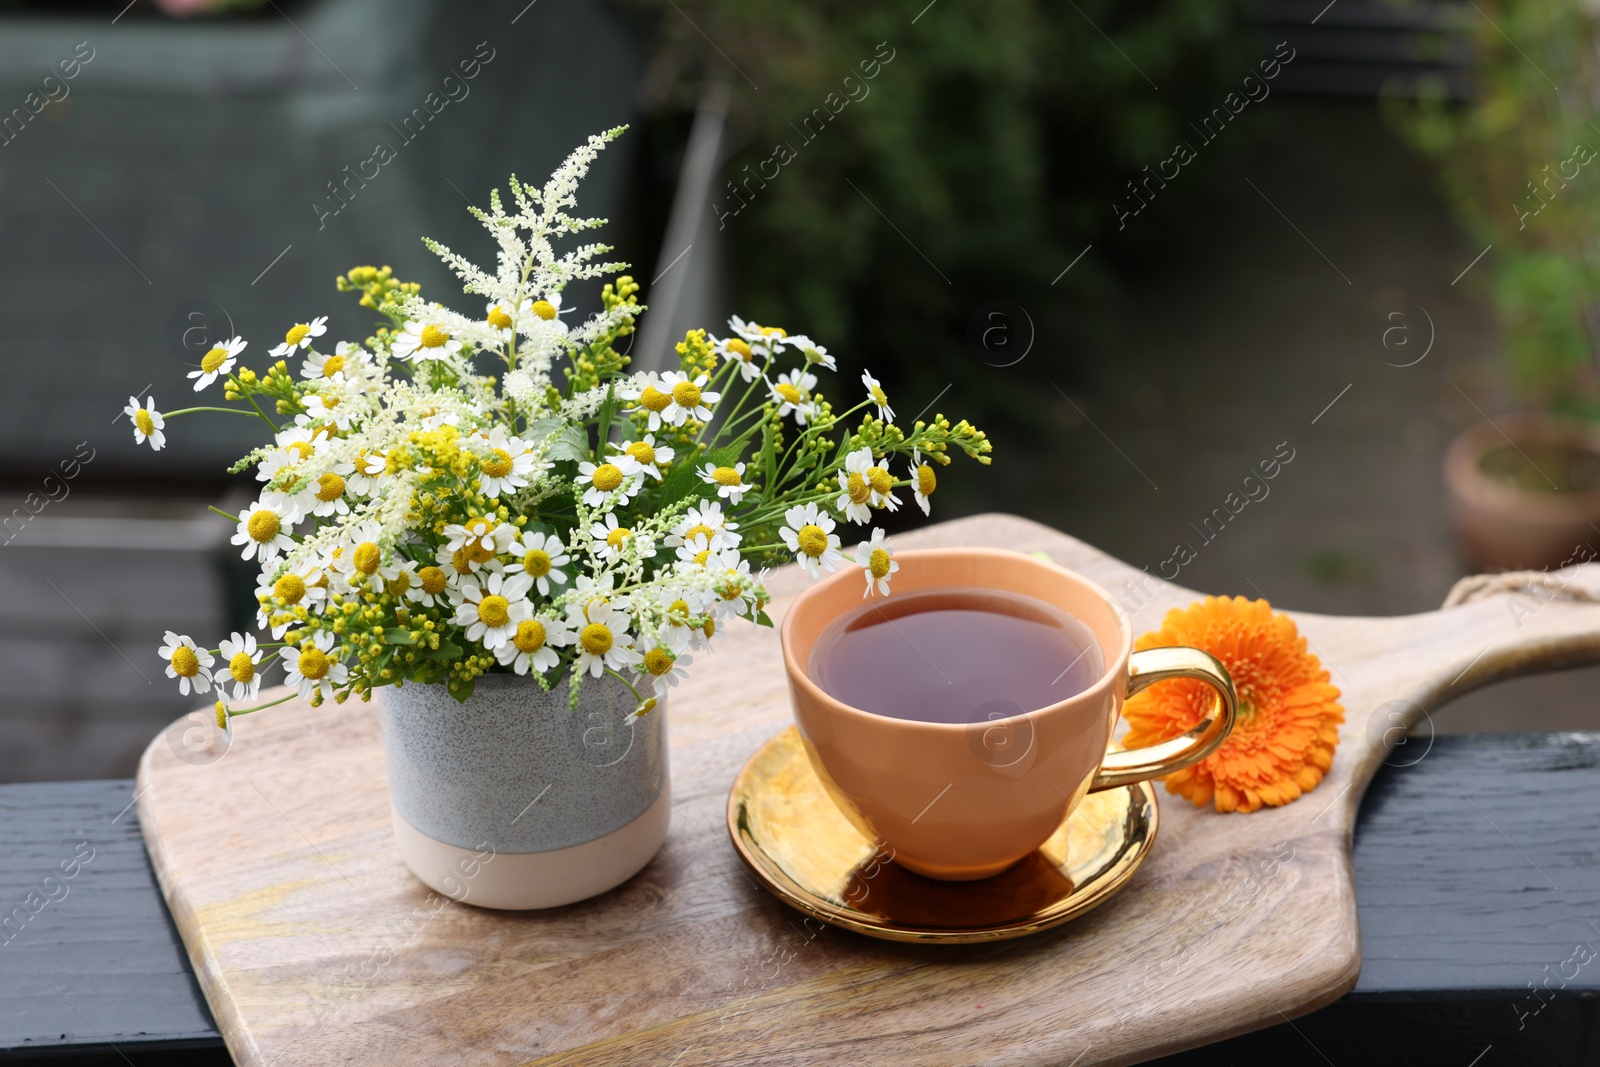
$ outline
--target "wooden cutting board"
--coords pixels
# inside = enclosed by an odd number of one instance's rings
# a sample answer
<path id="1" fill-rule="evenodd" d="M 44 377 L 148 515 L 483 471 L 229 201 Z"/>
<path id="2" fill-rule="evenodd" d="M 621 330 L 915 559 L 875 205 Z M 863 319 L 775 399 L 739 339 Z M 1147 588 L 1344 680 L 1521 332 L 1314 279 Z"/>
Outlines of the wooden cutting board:
<path id="1" fill-rule="evenodd" d="M 1295 615 L 1344 694 L 1347 719 L 1331 776 L 1298 803 L 1250 815 L 1220 815 L 1163 792 L 1161 835 L 1149 859 L 1123 893 L 1082 919 L 1037 937 L 990 945 L 933 947 L 879 942 L 807 920 L 752 883 L 732 852 L 723 817 L 729 783 L 752 751 L 791 722 L 777 634 L 735 625 L 670 699 L 674 817 L 667 846 L 642 874 L 603 897 L 549 913 L 497 913 L 449 902 L 416 882 L 395 853 L 380 737 L 371 705 L 285 706 L 238 721 L 234 746 L 220 758 L 204 746 L 203 713 L 175 724 L 146 750 L 137 779 L 140 820 L 161 886 L 222 1033 L 240 1067 L 325 1065 L 708 1064 L 1075 1065 L 1130 1063 L 1283 1021 L 1333 1001 L 1353 985 L 1361 964 L 1348 848 L 1360 794 L 1407 724 L 1464 691 L 1501 677 L 1600 660 L 1600 606 L 1502 595 L 1452 610 L 1391 619 Z M 1040 552 L 1099 581 L 1133 611 L 1136 634 L 1199 594 L 1160 582 L 1052 529 L 1013 517 L 993 515 L 947 523 L 898 539 L 903 546 L 990 545 Z M 792 566 L 772 578 L 776 617 L 806 581 Z M 1600 565 L 1578 571 L 1573 581 L 1600 589 Z"/>

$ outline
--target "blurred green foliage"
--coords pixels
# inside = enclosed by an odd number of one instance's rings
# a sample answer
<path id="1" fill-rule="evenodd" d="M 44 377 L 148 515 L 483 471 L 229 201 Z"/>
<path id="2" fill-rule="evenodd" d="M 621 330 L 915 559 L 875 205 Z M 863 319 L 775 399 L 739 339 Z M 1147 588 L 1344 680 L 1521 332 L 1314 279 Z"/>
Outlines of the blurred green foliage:
<path id="1" fill-rule="evenodd" d="M 656 14 L 658 51 L 646 93 L 673 108 L 692 107 L 705 76 L 729 83 L 734 152 L 724 170 L 749 206 L 724 216 L 739 306 L 761 320 L 804 332 L 838 352 L 845 372 L 864 360 L 889 368 L 890 385 L 918 378 L 919 389 L 896 400 L 911 413 L 946 380 L 965 392 L 963 405 L 999 409 L 1016 385 L 987 370 L 966 341 L 969 318 L 985 301 L 1005 300 L 1026 308 L 1039 334 L 1029 366 L 1086 363 L 1089 347 L 1110 338 L 1117 284 L 1112 258 L 1166 238 L 1162 218 L 1148 213 L 1119 230 L 1112 202 L 1128 195 L 1124 184 L 1171 153 L 1185 122 L 1205 113 L 1250 70 L 1260 46 L 1238 29 L 1241 0 L 984 0 L 900 0 L 893 5 L 782 0 L 635 0 Z M 1202 180 L 1190 174 L 1160 196 L 1169 205 L 1201 190 Z M 713 197 L 720 211 L 738 209 L 741 201 L 725 186 Z M 1092 242 L 1100 250 L 1051 283 Z"/>
<path id="2" fill-rule="evenodd" d="M 1600 218 L 1600 128 L 1596 124 L 1595 102 L 1600 99 L 1594 17 L 1585 6 L 1565 0 L 1477 0 L 1478 12 L 1466 14 L 1477 54 L 1475 97 L 1464 104 L 1447 101 L 1441 85 L 1422 85 L 1418 99 L 1393 97 L 1386 101 L 1391 115 L 1411 142 L 1438 161 L 1441 181 L 1459 219 L 1479 242 L 1494 247 L 1467 277 L 1467 284 L 1487 285 L 1500 321 L 1504 348 L 1514 385 L 1531 401 L 1556 413 L 1589 418 L 1600 417 L 1599 343 L 1597 328 L 1595 239 Z"/>

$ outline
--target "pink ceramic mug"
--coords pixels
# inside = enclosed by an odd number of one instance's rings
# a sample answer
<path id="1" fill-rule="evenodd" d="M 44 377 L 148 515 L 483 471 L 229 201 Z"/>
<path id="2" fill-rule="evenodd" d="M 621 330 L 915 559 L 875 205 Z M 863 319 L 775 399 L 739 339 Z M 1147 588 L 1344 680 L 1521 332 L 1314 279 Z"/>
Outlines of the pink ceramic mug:
<path id="1" fill-rule="evenodd" d="M 998 549 L 959 548 L 901 551 L 894 595 L 937 589 L 1000 590 L 1044 601 L 1084 624 L 1098 646 L 1105 669 L 1088 688 L 1052 705 L 1002 719 L 968 724 L 899 719 L 854 708 L 826 694 L 808 674 L 813 647 L 830 623 L 862 604 L 862 575 L 856 570 L 834 574 L 803 592 L 788 610 L 780 631 L 797 726 L 816 772 L 844 814 L 864 832 L 889 844 L 899 865 L 931 877 L 964 881 L 997 874 L 1044 844 L 1087 793 L 1165 775 L 1197 763 L 1216 749 L 1233 727 L 1236 697 L 1227 670 L 1208 653 L 1188 647 L 1133 652 L 1130 624 L 1107 592 L 1090 580 L 1039 558 Z M 1218 692 L 1212 711 L 1184 735 L 1145 749 L 1106 752 L 1125 697 L 1155 682 L 1180 677 L 1203 679 Z"/>

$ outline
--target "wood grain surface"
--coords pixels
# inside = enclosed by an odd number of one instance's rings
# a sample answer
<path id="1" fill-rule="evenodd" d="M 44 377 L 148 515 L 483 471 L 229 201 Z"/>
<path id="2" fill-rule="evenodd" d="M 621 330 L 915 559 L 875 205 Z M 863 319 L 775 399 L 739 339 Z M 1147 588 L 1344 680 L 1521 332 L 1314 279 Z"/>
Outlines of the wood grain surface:
<path id="1" fill-rule="evenodd" d="M 1122 895 L 1079 921 L 1035 938 L 989 946 L 931 948 L 877 942 L 808 922 L 752 883 L 733 856 L 722 819 L 727 787 L 748 755 L 790 721 L 776 633 L 736 627 L 671 699 L 674 826 L 665 849 L 641 875 L 603 897 L 549 913 L 505 914 L 450 903 L 414 881 L 394 853 L 377 720 L 368 706 L 284 707 L 240 721 L 235 746 L 213 762 L 161 736 L 144 755 L 139 776 L 141 822 L 158 877 L 218 1024 L 238 1064 L 749 1064 L 1126 1064 L 1279 1022 L 1330 1002 L 1354 984 L 1361 962 L 1348 844 L 1361 792 L 1406 726 L 1458 693 L 1503 676 L 1600 660 L 1600 606 L 1528 599 L 1516 612 L 1504 596 L 1444 612 L 1379 619 L 1296 616 L 1344 694 L 1347 718 L 1332 774 L 1314 793 L 1282 809 L 1225 817 L 1164 795 L 1162 834 L 1150 858 Z M 1153 578 L 1051 529 L 1009 516 L 982 516 L 932 527 L 899 540 L 905 546 L 980 544 L 1040 552 L 1101 582 L 1131 611 L 1137 633 L 1198 594 Z M 788 568 L 770 582 L 780 613 L 806 579 Z M 1600 589 L 1599 567 L 1575 572 L 1571 580 Z"/>

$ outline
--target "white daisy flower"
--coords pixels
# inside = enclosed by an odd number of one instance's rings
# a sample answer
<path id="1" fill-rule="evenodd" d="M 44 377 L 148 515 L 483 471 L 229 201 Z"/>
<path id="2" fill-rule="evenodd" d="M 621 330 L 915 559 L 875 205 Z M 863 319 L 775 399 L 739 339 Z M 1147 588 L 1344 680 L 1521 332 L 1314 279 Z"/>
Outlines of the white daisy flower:
<path id="1" fill-rule="evenodd" d="M 630 413 L 641 409 L 648 412 L 647 428 L 651 431 L 659 430 L 665 424 L 664 413 L 673 403 L 670 387 L 665 386 L 661 376 L 652 372 L 638 375 L 618 387 L 618 395 L 626 400 L 637 402 L 637 407 L 624 409 Z"/>
<path id="2" fill-rule="evenodd" d="M 806 361 L 807 367 L 820 366 L 832 371 L 837 371 L 835 359 L 823 346 L 812 342 L 809 338 L 801 337 L 789 338 L 789 344 L 801 351 Z"/>
<path id="3" fill-rule="evenodd" d="M 657 698 L 665 697 L 670 687 L 675 687 L 683 678 L 687 667 L 692 664 L 694 658 L 682 651 L 687 644 L 687 635 L 669 637 L 664 629 L 657 644 L 642 651 L 641 666 L 643 673 L 649 677 Z"/>
<path id="4" fill-rule="evenodd" d="M 835 519 L 820 510 L 815 502 L 792 507 L 785 512 L 786 526 L 778 532 L 788 549 L 796 555 L 796 560 L 814 580 L 820 577 L 820 569 L 834 571 L 843 557 L 839 550 L 840 538 L 832 532 L 835 527 Z"/>
<path id="5" fill-rule="evenodd" d="M 886 596 L 890 593 L 889 583 L 892 575 L 899 569 L 899 565 L 892 557 L 892 552 L 882 528 L 872 530 L 871 540 L 860 543 L 856 552 L 856 560 L 866 573 L 866 585 L 863 596 L 868 598 L 876 590 Z"/>
<path id="6" fill-rule="evenodd" d="M 631 541 L 633 552 L 638 559 L 649 559 L 655 555 L 655 548 L 648 536 L 637 536 L 631 529 L 619 526 L 615 513 L 607 513 L 603 522 L 596 522 L 590 527 L 591 552 L 609 562 L 619 561 Z"/>
<path id="7" fill-rule="evenodd" d="M 313 339 L 326 333 L 327 316 L 320 316 L 307 323 L 296 324 L 287 331 L 284 342 L 270 351 L 270 355 L 277 357 L 286 357 L 311 345 Z"/>
<path id="8" fill-rule="evenodd" d="M 542 471 L 527 443 L 509 434 L 504 427 L 496 425 L 487 438 L 487 452 L 479 457 L 480 463 L 479 487 L 486 497 L 497 498 L 527 486 L 532 478 Z"/>
<path id="9" fill-rule="evenodd" d="M 425 361 L 445 358 L 460 352 L 463 346 L 461 341 L 454 339 L 443 326 L 418 320 L 409 320 L 402 331 L 394 336 L 391 352 L 400 360 Z"/>
<path id="10" fill-rule="evenodd" d="M 347 403 L 348 395 L 338 387 L 344 383 L 340 381 L 324 381 L 317 392 L 303 394 L 302 401 L 307 411 L 296 416 L 296 424 L 302 426 L 320 425 L 332 423 L 342 431 L 349 430 L 358 413 Z"/>
<path id="11" fill-rule="evenodd" d="M 387 457 L 382 451 L 359 451 L 353 461 L 354 470 L 346 477 L 349 490 L 360 496 L 365 497 L 373 495 L 379 487 L 379 479 L 387 472 Z"/>
<path id="12" fill-rule="evenodd" d="M 257 468 L 257 479 L 263 481 L 271 482 L 286 468 L 313 458 L 317 450 L 317 435 L 308 426 L 296 425 L 280 431 L 275 435 L 275 449 L 262 459 Z"/>
<path id="13" fill-rule="evenodd" d="M 740 524 L 724 517 L 720 501 L 702 499 L 698 505 L 691 506 L 680 521 L 674 525 L 664 543 L 670 546 L 681 544 L 699 534 L 704 534 L 713 550 L 739 546 L 743 536 L 737 533 Z"/>
<path id="14" fill-rule="evenodd" d="M 574 603 L 568 607 L 568 622 L 577 631 L 578 653 L 573 669 L 597 678 L 608 668 L 619 672 L 639 663 L 643 658 L 630 644 L 628 626 L 631 620 L 628 614 L 603 598 L 595 597 L 584 603 Z"/>
<path id="15" fill-rule="evenodd" d="M 269 583 L 264 577 L 256 591 L 258 604 L 257 627 L 269 628 L 274 640 L 280 639 L 298 620 L 292 609 L 301 604 L 310 612 L 324 602 L 328 595 L 327 582 L 320 567 L 314 565 L 286 572 Z"/>
<path id="16" fill-rule="evenodd" d="M 396 580 L 398 575 L 397 564 L 392 554 L 385 561 L 385 550 L 381 547 L 382 525 L 374 520 L 366 520 L 349 526 L 342 531 L 339 548 L 344 550 L 330 560 L 331 566 L 349 582 L 353 583 L 359 580 L 358 576 L 375 577 L 387 583 Z"/>
<path id="17" fill-rule="evenodd" d="M 480 545 L 470 551 L 464 547 L 453 549 L 447 543 L 439 546 L 435 555 L 437 567 L 445 573 L 449 588 L 454 589 L 461 579 L 478 573 L 483 570 L 502 570 L 500 563 Z"/>
<path id="18" fill-rule="evenodd" d="M 705 483 L 716 485 L 718 495 L 728 500 L 732 506 L 737 506 L 741 501 L 745 493 L 749 492 L 752 486 L 743 482 L 742 476 L 747 465 L 741 462 L 732 467 L 714 465 L 708 462 L 698 474 Z"/>
<path id="19" fill-rule="evenodd" d="M 931 514 L 929 497 L 935 490 L 937 483 L 937 477 L 931 465 L 922 462 L 919 449 L 914 449 L 909 475 L 913 488 L 914 499 L 926 516 Z"/>
<path id="20" fill-rule="evenodd" d="M 346 476 L 354 471 L 353 465 L 348 462 L 337 462 L 310 484 L 311 501 L 306 508 L 312 516 L 329 517 L 350 513 L 347 497 L 349 486 Z"/>
<path id="21" fill-rule="evenodd" d="M 189 636 L 166 631 L 163 645 L 157 653 L 168 662 L 166 677 L 178 679 L 180 694 L 188 696 L 192 685 L 194 693 L 201 694 L 209 691 L 212 680 L 210 668 L 215 659 L 209 651 L 198 648 Z"/>
<path id="22" fill-rule="evenodd" d="M 768 359 L 765 353 L 759 356 L 749 342 L 741 337 L 736 336 L 721 340 L 714 340 L 714 350 L 727 361 L 737 363 L 739 372 L 743 381 L 750 382 L 761 376 Z"/>
<path id="23" fill-rule="evenodd" d="M 773 399 L 779 403 L 778 415 L 783 416 L 793 413 L 797 424 L 804 426 L 815 413 L 815 404 L 810 393 L 817 383 L 816 376 L 800 370 L 779 374 L 777 382 L 770 385 Z"/>
<path id="24" fill-rule="evenodd" d="M 140 405 L 136 397 L 130 396 L 129 403 L 123 410 L 132 422 L 134 435 L 136 443 L 149 442 L 153 450 L 158 451 L 165 445 L 165 439 L 163 431 L 164 420 L 157 410 L 152 396 L 148 397 L 144 405 Z"/>
<path id="25" fill-rule="evenodd" d="M 219 645 L 221 656 L 227 665 L 228 672 L 234 682 L 232 697 L 235 701 L 255 700 L 261 684 L 261 673 L 258 669 L 263 653 L 258 649 L 255 635 L 233 632 L 228 639 L 221 641 Z M 225 683 L 219 677 L 217 684 L 220 693 Z"/>
<path id="26" fill-rule="evenodd" d="M 226 376 L 232 368 L 239 353 L 246 347 L 247 343 L 238 335 L 230 340 L 211 348 L 202 358 L 199 369 L 188 373 L 188 378 L 197 379 L 194 389 L 197 393 L 211 384 L 220 376 Z"/>
<path id="27" fill-rule="evenodd" d="M 532 579 L 541 595 L 549 596 L 552 585 L 561 586 L 567 582 L 567 574 L 562 568 L 571 563 L 565 547 L 558 535 L 532 531 L 524 531 L 520 540 L 508 549 L 516 560 L 505 567 L 507 574 L 523 573 Z"/>
<path id="28" fill-rule="evenodd" d="M 695 649 L 706 647 L 715 628 L 714 620 L 707 612 L 709 605 L 707 594 L 685 589 L 683 597 L 670 602 L 667 609 L 667 620 L 659 632 L 661 639 L 677 649 L 687 642 L 688 646 Z"/>
<path id="29" fill-rule="evenodd" d="M 534 581 L 525 575 L 506 575 L 495 571 L 481 584 L 477 578 L 463 578 L 456 591 L 460 598 L 453 621 L 458 625 L 466 627 L 466 639 L 480 642 L 491 651 L 498 649 L 512 638 L 522 620 L 532 618 L 533 607 L 526 595 Z"/>
<path id="30" fill-rule="evenodd" d="M 270 563 L 283 553 L 293 550 L 295 543 L 287 532 L 301 517 L 287 499 L 279 499 L 283 494 L 266 494 L 244 510 L 230 543 L 243 546 L 241 559 L 259 558 L 263 564 Z"/>
<path id="31" fill-rule="evenodd" d="M 893 423 L 894 414 L 886 395 L 877 379 L 872 376 L 870 372 L 864 371 L 862 375 L 862 380 L 868 391 L 872 401 L 877 407 L 879 416 L 885 423 Z"/>
<path id="32" fill-rule="evenodd" d="M 618 453 L 633 459 L 642 473 L 658 481 L 662 480 L 661 466 L 669 463 L 674 458 L 675 450 L 665 445 L 657 445 L 654 434 L 647 434 L 640 440 L 611 445 Z"/>
<path id="33" fill-rule="evenodd" d="M 532 301 L 527 299 L 522 302 L 520 309 L 513 306 L 511 302 L 501 299 L 489 301 L 486 306 L 485 321 L 489 328 L 509 339 L 510 333 L 518 319 L 532 312 Z"/>
<path id="34" fill-rule="evenodd" d="M 692 379 L 680 371 L 667 371 L 662 376 L 662 390 L 669 398 L 669 402 L 660 412 L 661 420 L 671 426 L 680 426 L 692 418 L 702 422 L 709 421 L 713 414 L 709 406 L 720 401 L 721 394 L 705 389 L 710 380 L 704 374 Z M 657 429 L 652 419 L 651 430 Z"/>
<path id="35" fill-rule="evenodd" d="M 627 504 L 643 485 L 640 463 L 630 455 L 617 455 L 598 465 L 590 461 L 579 463 L 577 485 L 588 485 L 581 496 L 585 505 L 594 508 Z"/>
<path id="36" fill-rule="evenodd" d="M 333 696 L 335 687 L 348 682 L 348 668 L 334 654 L 335 637 L 329 630 L 320 630 L 296 647 L 292 646 L 281 649 L 279 654 L 284 663 L 286 684 L 297 689 L 302 699 L 310 700 L 318 692 L 323 700 Z"/>
<path id="37" fill-rule="evenodd" d="M 677 547 L 676 556 L 680 563 L 680 569 L 704 569 L 708 564 L 708 560 L 718 551 L 705 533 L 697 533 L 684 540 Z"/>
<path id="38" fill-rule="evenodd" d="M 718 616 L 742 615 L 754 608 L 760 577 L 751 574 L 749 560 L 742 558 L 737 550 L 727 549 L 712 554 L 705 564 L 705 569 L 715 576 L 714 590 L 717 596 L 713 609 Z"/>
<path id="39" fill-rule="evenodd" d="M 874 463 L 870 447 L 864 446 L 847 455 L 845 467 L 837 473 L 842 492 L 835 502 L 836 507 L 855 523 L 864 524 L 870 521 L 870 507 L 887 507 L 890 511 L 897 510 L 899 503 L 892 491 L 894 479 L 887 469 Z"/>
<path id="40" fill-rule="evenodd" d="M 340 340 L 332 356 L 312 350 L 302 365 L 302 376 L 307 379 L 351 380 L 358 370 L 365 366 L 371 357 L 363 348 Z"/>
<path id="41" fill-rule="evenodd" d="M 494 518 L 477 517 L 464 524 L 449 524 L 443 531 L 446 538 L 445 548 L 452 552 L 463 550 L 470 561 L 476 564 L 486 563 L 495 556 L 507 552 L 517 539 L 519 531 L 512 523 L 498 523 Z"/>
<path id="42" fill-rule="evenodd" d="M 496 650 L 496 658 L 501 665 L 511 666 L 515 674 L 544 673 L 558 665 L 559 657 L 554 648 L 571 645 L 576 638 L 567 621 L 546 617 L 534 617 L 520 621 L 510 639 Z"/>
<path id="43" fill-rule="evenodd" d="M 406 589 L 404 595 L 406 599 L 427 607 L 443 604 L 448 602 L 449 577 L 448 572 L 439 566 L 429 565 L 416 570 L 414 583 Z"/>
<path id="44" fill-rule="evenodd" d="M 565 335 L 568 327 L 558 318 L 562 312 L 560 293 L 552 293 L 525 303 L 528 310 L 532 312 L 533 320 L 522 319 L 522 327 L 525 332 L 532 334 L 538 329 L 551 330 Z"/>
<path id="45" fill-rule="evenodd" d="M 391 565 L 393 576 L 384 578 L 384 592 L 400 600 L 406 598 L 413 589 L 419 587 L 422 580 L 416 563 L 397 555 Z"/>

